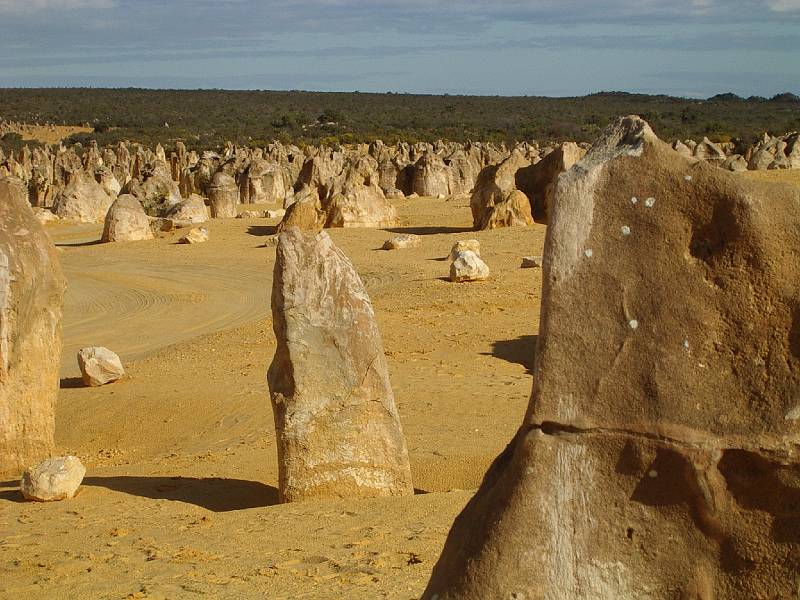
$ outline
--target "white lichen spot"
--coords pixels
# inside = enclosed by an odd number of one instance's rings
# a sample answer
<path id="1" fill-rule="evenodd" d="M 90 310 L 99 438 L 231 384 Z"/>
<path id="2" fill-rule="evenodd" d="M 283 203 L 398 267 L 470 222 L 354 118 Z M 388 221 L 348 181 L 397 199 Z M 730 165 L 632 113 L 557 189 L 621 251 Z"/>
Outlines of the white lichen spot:
<path id="1" fill-rule="evenodd" d="M 631 319 L 628 323 L 629 327 L 633 330 L 635 330 L 637 329 L 639 324 L 637 320 L 635 319 Z"/>
<path id="2" fill-rule="evenodd" d="M 634 196 L 634 197 L 631 198 L 631 203 L 635 205 L 638 201 L 638 198 Z"/>
<path id="3" fill-rule="evenodd" d="M 651 478 L 655 478 L 658 476 L 658 472 L 655 470 L 651 470 L 648 472 L 648 476 Z"/>
<path id="4" fill-rule="evenodd" d="M 627 236 L 630 235 L 631 231 L 630 227 L 626 225 L 623 225 L 621 228 L 621 232 L 623 236 Z"/>
<path id="5" fill-rule="evenodd" d="M 685 339 L 683 342 L 683 347 L 688 350 L 690 347 L 690 345 L 688 339 Z"/>
<path id="6" fill-rule="evenodd" d="M 693 178 L 692 177 L 691 175 L 685 175 L 684 177 L 685 181 L 690 182 L 691 182 Z"/>
<path id="7" fill-rule="evenodd" d="M 591 249 L 587 249 L 584 251 L 584 255 L 588 258 L 591 258 L 593 255 L 593 250 Z"/>
<path id="8" fill-rule="evenodd" d="M 645 206 L 648 208 L 652 208 L 656 202 L 655 198 L 651 197 L 650 197 L 645 200 Z"/>

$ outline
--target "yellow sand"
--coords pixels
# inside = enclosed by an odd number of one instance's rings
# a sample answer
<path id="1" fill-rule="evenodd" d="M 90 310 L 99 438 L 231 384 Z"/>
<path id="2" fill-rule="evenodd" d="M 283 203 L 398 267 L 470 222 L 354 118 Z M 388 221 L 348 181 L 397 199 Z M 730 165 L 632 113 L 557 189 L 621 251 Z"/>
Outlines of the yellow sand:
<path id="1" fill-rule="evenodd" d="M 544 226 L 474 233 L 467 200 L 417 199 L 397 203 L 405 224 L 395 231 L 422 234 L 421 247 L 387 252 L 378 249 L 394 232 L 358 229 L 328 231 L 357 267 L 375 306 L 411 458 L 418 495 L 402 499 L 352 500 L 276 505 L 277 472 L 275 438 L 265 375 L 275 347 L 268 304 L 276 249 L 261 246 L 276 221 L 249 219 L 210 222 L 210 242 L 198 245 L 176 245 L 180 232 L 147 242 L 96 244 L 101 226 L 49 225 L 48 230 L 60 248 L 69 287 L 65 302 L 63 376 L 57 414 L 57 450 L 79 456 L 89 471 L 76 499 L 52 504 L 21 503 L 16 481 L 0 485 L 0 598 L 188 598 L 203 594 L 216 598 L 419 598 L 451 523 L 522 420 L 529 396 L 541 281 L 539 269 L 520 269 L 521 256 L 542 254 Z M 128 370 L 125 380 L 100 388 L 80 387 L 75 352 L 83 345 L 106 345 L 120 354 Z M 455 284 L 445 280 L 450 266 L 445 259 L 455 239 L 478 238 L 493 278 L 485 283 Z"/>

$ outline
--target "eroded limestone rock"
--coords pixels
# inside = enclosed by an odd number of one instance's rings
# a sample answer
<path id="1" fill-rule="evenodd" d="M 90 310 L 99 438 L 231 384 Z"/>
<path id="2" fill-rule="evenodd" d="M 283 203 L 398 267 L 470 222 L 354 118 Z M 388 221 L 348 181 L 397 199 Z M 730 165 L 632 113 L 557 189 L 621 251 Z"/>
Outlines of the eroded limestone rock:
<path id="1" fill-rule="evenodd" d="M 103 242 L 138 241 L 152 239 L 153 235 L 150 225 L 150 220 L 139 201 L 131 195 L 125 194 L 118 197 L 110 207 L 105 219 L 104 230 L 101 238 Z"/>
<path id="2" fill-rule="evenodd" d="M 28 203 L 27 191 L 20 180 L 0 178 L 0 295 L 0 476 L 17 476 L 28 466 L 39 462 L 53 451 L 54 405 L 59 390 L 59 370 L 61 347 L 61 307 L 65 285 L 54 245 L 35 217 Z"/>
<path id="3" fill-rule="evenodd" d="M 408 455 L 390 384 L 381 340 L 370 301 L 352 264 L 325 232 L 309 232 L 292 227 L 279 235 L 272 293 L 273 322 L 278 345 L 268 376 L 276 428 L 279 460 L 279 490 L 282 501 L 404 495 L 413 493 Z"/>
<path id="4" fill-rule="evenodd" d="M 684 157 L 657 139 L 643 120 L 630 116 L 610 126 L 585 158 L 559 180 L 545 246 L 541 318 L 532 397 L 524 422 L 508 448 L 494 461 L 479 490 L 455 522 L 423 599 L 543 598 L 548 600 L 658 598 L 731 600 L 743 598 L 788 598 L 795 594 L 800 552 L 800 460 L 798 456 L 800 401 L 800 262 L 790 248 L 800 248 L 800 193 L 795 187 L 751 182 L 708 163 Z"/>

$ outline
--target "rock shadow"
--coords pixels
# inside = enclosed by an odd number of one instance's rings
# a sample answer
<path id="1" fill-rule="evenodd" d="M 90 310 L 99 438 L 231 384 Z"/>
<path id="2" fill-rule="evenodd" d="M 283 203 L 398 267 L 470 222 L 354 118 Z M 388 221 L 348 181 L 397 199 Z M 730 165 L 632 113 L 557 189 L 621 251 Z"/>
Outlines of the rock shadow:
<path id="1" fill-rule="evenodd" d="M 97 245 L 104 243 L 100 238 L 96 240 L 87 241 L 83 242 L 67 243 L 56 243 L 55 246 L 58 247 L 81 247 Z"/>
<path id="2" fill-rule="evenodd" d="M 247 232 L 249 235 L 258 236 L 267 236 L 274 235 L 277 231 L 277 225 L 252 225 L 248 227 Z"/>
<path id="3" fill-rule="evenodd" d="M 21 503 L 26 502 L 21 493 L 19 488 L 20 480 L 16 479 L 17 480 L 0 481 L 0 501 L 7 501 Z"/>
<path id="4" fill-rule="evenodd" d="M 410 234 L 424 236 L 424 235 L 445 234 L 475 232 L 474 228 L 470 227 L 439 227 L 433 226 L 431 227 L 398 227 L 384 229 L 388 232 L 400 234 Z"/>
<path id="5" fill-rule="evenodd" d="M 70 389 L 88 387 L 83 381 L 82 377 L 66 377 L 60 379 L 60 389 Z"/>
<path id="6" fill-rule="evenodd" d="M 83 482 L 84 487 L 100 487 L 141 497 L 190 503 L 214 512 L 226 512 L 274 505 L 279 503 L 277 488 L 255 481 L 221 478 L 201 478 L 157 476 L 114 476 L 110 477 L 86 477 Z"/>
<path id="7" fill-rule="evenodd" d="M 511 340 L 498 340 L 492 343 L 492 352 L 483 354 L 525 366 L 528 374 L 532 374 L 535 362 L 538 335 L 525 335 Z"/>

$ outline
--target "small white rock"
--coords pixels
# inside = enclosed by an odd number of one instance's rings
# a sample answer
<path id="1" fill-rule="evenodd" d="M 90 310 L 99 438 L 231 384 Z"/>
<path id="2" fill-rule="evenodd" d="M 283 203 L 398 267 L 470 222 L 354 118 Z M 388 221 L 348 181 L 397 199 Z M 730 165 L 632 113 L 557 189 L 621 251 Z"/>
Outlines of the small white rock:
<path id="1" fill-rule="evenodd" d="M 35 467 L 30 468 L 25 471 L 20 482 L 20 488 L 24 499 L 43 502 L 64 500 L 74 497 L 84 477 L 86 470 L 79 459 L 74 456 L 65 456 L 47 459 Z"/>
<path id="2" fill-rule="evenodd" d="M 584 255 L 588 258 L 591 258 L 593 255 L 593 250 L 591 249 L 587 249 L 584 251 Z"/>
<path id="3" fill-rule="evenodd" d="M 621 232 L 623 236 L 627 236 L 630 235 L 631 231 L 630 227 L 626 225 L 623 225 L 621 228 Z"/>
<path id="4" fill-rule="evenodd" d="M 635 319 L 631 319 L 628 323 L 630 328 L 633 330 L 635 330 L 637 329 L 639 324 L 637 320 Z"/>
<path id="5" fill-rule="evenodd" d="M 207 228 L 193 228 L 184 236 L 179 239 L 179 243 L 183 244 L 187 244 L 202 243 L 208 241 L 209 237 L 209 232 Z"/>
<path id="6" fill-rule="evenodd" d="M 448 259 L 453 262 L 457 257 L 459 253 L 468 250 L 473 252 L 480 257 L 480 242 L 476 239 L 470 239 L 466 240 L 457 240 L 452 247 Z"/>
<path id="7" fill-rule="evenodd" d="M 459 253 L 451 265 L 450 270 L 450 279 L 454 282 L 459 282 L 478 281 L 487 279 L 490 273 L 488 267 L 475 252 L 468 250 Z"/>
<path id="8" fill-rule="evenodd" d="M 634 197 L 631 198 L 631 203 L 635 205 L 638 201 L 638 198 L 634 196 Z"/>
<path id="9" fill-rule="evenodd" d="M 382 247 L 385 250 L 391 250 L 418 247 L 420 244 L 421 240 L 418 235 L 408 234 L 401 234 L 385 241 Z"/>
<path id="10" fill-rule="evenodd" d="M 115 353 L 107 348 L 103 347 L 84 347 L 78 353 L 78 364 L 85 384 L 93 387 L 100 386 L 117 381 L 122 378 L 125 372 L 119 356 Z"/>
<path id="11" fill-rule="evenodd" d="M 282 209 L 267 210 L 265 214 L 267 218 L 272 219 L 281 219 L 285 216 L 286 210 L 281 208 Z"/>

